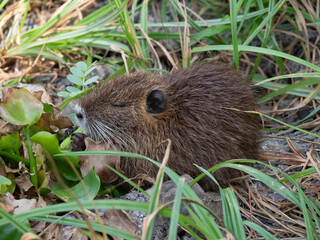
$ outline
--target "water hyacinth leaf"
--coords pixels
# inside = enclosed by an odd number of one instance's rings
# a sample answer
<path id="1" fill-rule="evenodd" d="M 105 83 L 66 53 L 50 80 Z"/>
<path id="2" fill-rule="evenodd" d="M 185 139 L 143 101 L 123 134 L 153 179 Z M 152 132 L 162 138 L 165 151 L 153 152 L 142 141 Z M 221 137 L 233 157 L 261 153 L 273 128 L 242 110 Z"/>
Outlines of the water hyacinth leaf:
<path id="1" fill-rule="evenodd" d="M 100 180 L 93 170 L 91 170 L 83 180 L 76 185 L 72 187 L 68 190 L 64 189 L 53 189 L 52 191 L 62 200 L 66 202 L 69 202 L 74 201 L 74 198 L 78 199 L 79 201 L 88 200 L 94 199 L 98 192 L 100 187 Z"/>
<path id="2" fill-rule="evenodd" d="M 3 100 L 1 103 L 0 112 L 0 116 L 7 121 L 15 125 L 31 125 L 35 123 L 40 119 L 43 109 L 43 104 L 27 90 L 23 88 L 17 88 L 11 87 L 13 88 L 8 88 L 3 91 Z"/>
<path id="3" fill-rule="evenodd" d="M 82 70 L 76 67 L 71 67 L 70 70 L 72 74 L 80 78 L 83 78 L 84 76 L 84 74 Z"/>
<path id="4" fill-rule="evenodd" d="M 99 77 L 100 76 L 94 76 L 85 81 L 84 85 L 88 85 L 96 81 Z"/>
<path id="5" fill-rule="evenodd" d="M 84 72 L 85 71 L 87 70 L 87 64 L 86 63 L 81 61 L 82 62 L 79 62 L 76 64 L 77 68 Z"/>
<path id="6" fill-rule="evenodd" d="M 67 74 L 67 79 L 73 83 L 77 85 L 82 85 L 83 83 L 83 81 L 78 77 L 74 75 L 69 74 L 68 76 Z"/>

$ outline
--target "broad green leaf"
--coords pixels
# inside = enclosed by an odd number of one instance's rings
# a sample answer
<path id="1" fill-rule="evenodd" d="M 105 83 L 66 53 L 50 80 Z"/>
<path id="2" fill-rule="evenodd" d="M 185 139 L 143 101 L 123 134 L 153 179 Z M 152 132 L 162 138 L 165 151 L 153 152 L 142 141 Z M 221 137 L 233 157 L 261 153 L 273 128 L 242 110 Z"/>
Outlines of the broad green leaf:
<path id="1" fill-rule="evenodd" d="M 20 149 L 21 145 L 21 141 L 19 137 L 19 132 L 8 135 L 2 136 L 0 139 L 0 150 L 8 149 L 12 149 L 16 150 Z"/>
<path id="2" fill-rule="evenodd" d="M 47 150 L 52 156 L 55 154 L 60 153 L 62 152 L 59 146 L 59 142 L 56 136 L 50 133 L 45 131 L 41 131 L 33 135 L 31 138 L 32 141 L 37 143 L 39 144 Z"/>
<path id="3" fill-rule="evenodd" d="M 32 141 L 39 144 L 52 156 L 66 152 L 61 149 L 59 145 L 59 142 L 56 136 L 50 133 L 45 131 L 41 131 L 33 135 L 31 138 Z M 79 168 L 78 161 L 78 157 L 76 156 L 60 157 L 62 156 L 55 156 L 54 159 L 55 160 L 55 164 L 61 174 L 67 179 L 72 181 L 76 181 L 79 180 L 76 174 L 71 166 L 69 165 L 68 160 L 70 160 L 73 165 L 77 168 Z M 48 162 L 51 168 L 53 166 L 52 165 L 50 161 Z"/>
<path id="4" fill-rule="evenodd" d="M 93 170 L 91 170 L 85 178 L 80 182 L 76 185 L 67 190 L 65 189 L 52 189 L 53 192 L 62 200 L 66 202 L 74 201 L 74 197 L 80 201 L 94 199 L 98 192 L 100 187 L 100 180 Z"/>
<path id="5" fill-rule="evenodd" d="M 0 116 L 4 119 L 10 123 L 17 125 L 31 125 L 37 122 L 40 118 L 43 110 L 43 106 L 41 102 L 30 93 L 30 92 L 23 88 L 15 88 L 11 87 L 3 91 L 3 100 L 1 103 L 0 112 Z"/>
<path id="6" fill-rule="evenodd" d="M 70 75 L 67 75 L 68 80 L 77 85 L 82 85 L 83 83 L 82 79 L 81 79 L 78 77 L 74 75 L 68 74 Z"/>
<path id="7" fill-rule="evenodd" d="M 82 70 L 76 67 L 71 67 L 70 69 L 71 73 L 80 78 L 83 78 L 84 76 L 84 74 Z"/>

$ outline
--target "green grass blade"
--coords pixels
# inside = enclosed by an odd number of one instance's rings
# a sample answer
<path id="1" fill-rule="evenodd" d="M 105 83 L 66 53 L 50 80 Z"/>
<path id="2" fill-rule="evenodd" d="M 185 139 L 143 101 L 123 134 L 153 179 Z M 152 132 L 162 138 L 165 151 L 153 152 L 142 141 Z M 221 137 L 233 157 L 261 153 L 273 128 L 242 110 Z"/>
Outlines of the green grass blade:
<path id="1" fill-rule="evenodd" d="M 240 45 L 238 46 L 239 50 L 239 51 L 243 51 L 261 53 L 280 57 L 285 58 L 298 63 L 315 70 L 315 71 L 320 72 L 320 67 L 309 62 L 289 54 L 274 50 L 265 48 L 249 46 Z M 218 50 L 227 50 L 232 51 L 234 46 L 230 45 L 212 45 L 210 46 L 197 47 L 192 50 L 193 53 L 198 52 L 204 52 Z"/>
<path id="2" fill-rule="evenodd" d="M 237 70 L 239 71 L 240 69 L 239 60 L 238 43 L 237 19 L 237 1 L 235 0 L 231 0 L 230 3 L 230 10 L 231 28 L 232 36 L 233 54 L 234 62 L 235 62 Z"/>
<path id="3" fill-rule="evenodd" d="M 145 34 L 148 35 L 148 0 L 143 0 L 141 12 L 141 27 Z M 147 45 L 147 41 L 144 37 L 141 41 L 141 45 L 143 56 L 146 60 L 147 59 L 150 57 L 149 52 L 148 43 Z"/>
<path id="4" fill-rule="evenodd" d="M 207 236 L 210 238 L 218 238 L 218 239 L 223 237 L 222 233 L 215 221 L 208 211 L 204 209 L 200 206 L 196 204 L 192 203 L 191 204 L 194 210 L 197 214 L 201 220 L 203 226 L 208 232 Z M 125 152 L 113 151 L 94 151 L 96 155 L 104 155 L 125 157 L 130 158 L 135 158 L 131 160 L 143 159 L 147 160 L 160 167 L 161 164 L 147 157 L 138 154 Z M 183 194 L 185 197 L 193 199 L 201 204 L 201 200 L 191 188 L 189 185 L 185 184 L 183 188 Z M 89 155 L 93 155 L 91 150 L 90 152 L 86 151 L 80 152 L 68 152 L 61 154 L 57 154 L 54 156 L 68 156 L 75 155 L 73 156 Z M 165 172 L 177 185 L 179 181 L 179 176 L 175 172 L 170 169 L 166 167 Z"/>
<path id="5" fill-rule="evenodd" d="M 41 27 L 39 27 L 35 32 L 34 30 L 33 34 L 26 39 L 22 42 L 21 46 L 26 45 L 33 42 L 38 38 L 50 28 L 57 22 L 62 18 L 82 1 L 80 0 L 74 0 L 64 7 L 62 11 L 53 18 L 49 20 L 46 24 Z"/>
<path id="6" fill-rule="evenodd" d="M 79 228 L 88 229 L 88 225 L 86 221 L 78 219 L 68 218 L 69 217 L 62 218 L 59 216 L 46 215 L 48 216 L 42 216 L 30 217 L 30 220 L 44 222 L 55 223 L 64 225 L 77 227 Z M 118 237 L 124 239 L 130 239 L 135 240 L 136 238 L 135 236 L 130 233 L 116 228 L 103 225 L 104 230 L 107 234 Z M 97 222 L 91 222 L 91 223 L 93 230 L 100 232 L 104 232 L 101 228 L 101 224 Z"/>
<path id="7" fill-rule="evenodd" d="M 245 42 L 244 41 L 243 46 L 245 46 L 249 45 L 252 41 L 262 30 L 270 21 L 273 17 L 273 16 L 279 12 L 279 10 L 281 7 L 286 1 L 287 0 L 281 0 L 272 8 L 271 12 L 268 8 L 268 14 L 264 20 L 261 23 L 253 32 L 253 33 L 249 35 Z"/>
<path id="8" fill-rule="evenodd" d="M 15 217 L 8 213 L 2 208 L 0 208 L 0 215 L 3 220 L 6 220 L 6 223 L 9 223 L 13 225 L 17 230 L 23 234 L 29 232 L 33 233 L 33 231 L 29 228 L 24 225 L 22 220 L 20 219 L 15 218 Z"/>
<path id="9" fill-rule="evenodd" d="M 262 227 L 257 224 L 253 223 L 254 222 L 244 221 L 243 223 L 252 229 L 260 234 L 264 239 L 273 240 L 277 240 L 279 239 L 275 237 Z"/>
<path id="10" fill-rule="evenodd" d="M 279 79 L 294 78 L 320 78 L 320 73 L 293 73 L 295 74 L 291 74 L 281 75 L 263 80 L 256 83 L 255 84 L 255 85 L 259 85 L 263 84 L 267 82 L 271 82 L 271 81 Z"/>
<path id="11" fill-rule="evenodd" d="M 272 92 L 257 100 L 257 104 L 265 102 L 275 97 L 293 90 L 299 88 L 315 84 L 319 84 L 320 82 L 320 78 L 316 78 L 312 79 L 306 79 L 292 84 L 288 84 L 287 86 L 280 89 L 276 91 Z"/>
<path id="12" fill-rule="evenodd" d="M 267 23 L 266 29 L 262 42 L 261 47 L 264 48 L 266 47 L 269 41 L 269 39 L 271 32 L 272 26 L 272 22 L 273 18 L 271 17 Z M 249 77 L 248 78 L 250 82 L 251 82 L 258 68 L 258 67 L 263 55 L 260 53 L 259 53 L 255 62 L 255 64 L 253 68 Z M 270 0 L 272 1 L 269 1 L 269 12 L 271 12 L 273 8 L 274 4 L 274 0 Z"/>
<path id="13" fill-rule="evenodd" d="M 184 178 L 180 178 L 179 183 L 178 183 L 176 192 L 172 209 L 172 214 L 171 214 L 169 231 L 168 235 L 168 239 L 175 239 L 177 235 L 178 226 L 179 214 L 180 210 L 182 193 L 183 187 L 185 180 Z"/>
<path id="14" fill-rule="evenodd" d="M 295 126 L 291 125 L 279 120 L 265 114 L 253 111 L 249 111 L 252 113 L 258 114 L 270 119 L 271 119 L 288 127 L 299 131 L 315 137 L 318 138 L 320 138 L 320 135 L 315 134 L 302 129 Z"/>

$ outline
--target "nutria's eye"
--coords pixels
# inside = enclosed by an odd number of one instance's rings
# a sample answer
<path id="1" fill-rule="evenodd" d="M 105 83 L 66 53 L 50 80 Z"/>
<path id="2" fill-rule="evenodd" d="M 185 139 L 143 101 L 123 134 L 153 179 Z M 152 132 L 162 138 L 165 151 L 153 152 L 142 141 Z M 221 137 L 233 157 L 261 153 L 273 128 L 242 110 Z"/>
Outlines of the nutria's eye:
<path id="1" fill-rule="evenodd" d="M 166 106 L 165 104 L 165 100 L 164 93 L 160 90 L 153 90 L 148 93 L 146 101 L 147 106 L 146 111 L 150 113 L 159 113 L 164 111 Z"/>
<path id="2" fill-rule="evenodd" d="M 126 106 L 125 104 L 114 104 L 111 106 L 118 108 L 122 108 Z"/>
<path id="3" fill-rule="evenodd" d="M 84 117 L 82 113 L 77 113 L 76 116 L 78 120 L 82 121 Z"/>

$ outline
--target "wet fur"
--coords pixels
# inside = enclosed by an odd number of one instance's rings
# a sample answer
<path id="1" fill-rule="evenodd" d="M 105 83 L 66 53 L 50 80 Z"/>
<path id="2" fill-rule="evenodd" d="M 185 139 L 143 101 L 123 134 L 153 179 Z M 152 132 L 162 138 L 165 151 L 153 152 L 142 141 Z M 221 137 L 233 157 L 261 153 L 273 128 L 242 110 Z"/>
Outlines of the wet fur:
<path id="1" fill-rule="evenodd" d="M 166 144 L 159 144 L 164 140 L 171 139 L 172 145 L 168 166 L 180 175 L 187 173 L 194 177 L 201 173 L 193 164 L 201 166 L 207 169 L 223 161 L 238 158 L 247 158 L 252 159 L 256 157 L 259 122 L 257 116 L 243 111 L 255 110 L 253 92 L 245 79 L 232 68 L 227 65 L 209 61 L 168 75 L 150 74 L 142 72 L 130 75 L 124 75 L 104 84 L 100 87 L 95 89 L 82 99 L 81 106 L 85 111 L 87 133 L 96 140 L 103 139 L 120 145 L 122 151 L 132 152 L 144 155 L 161 162 L 163 158 Z M 141 173 L 147 173 L 154 177 L 159 169 L 145 160 L 121 159 L 121 168 L 129 178 Z M 166 107 L 164 112 L 153 114 L 146 112 L 146 99 L 148 92 L 156 89 L 164 92 Z M 221 185 L 225 185 L 227 180 L 238 175 L 238 172 L 232 169 L 220 169 L 214 175 Z M 207 179 L 199 182 L 205 190 L 214 190 L 218 189 L 212 181 Z M 119 108 L 112 105 L 124 104 L 127 106 Z"/>

